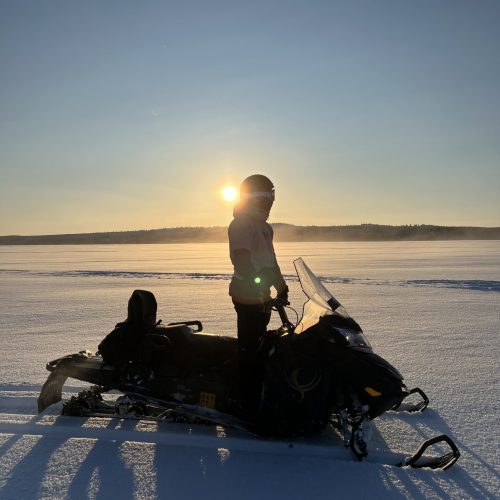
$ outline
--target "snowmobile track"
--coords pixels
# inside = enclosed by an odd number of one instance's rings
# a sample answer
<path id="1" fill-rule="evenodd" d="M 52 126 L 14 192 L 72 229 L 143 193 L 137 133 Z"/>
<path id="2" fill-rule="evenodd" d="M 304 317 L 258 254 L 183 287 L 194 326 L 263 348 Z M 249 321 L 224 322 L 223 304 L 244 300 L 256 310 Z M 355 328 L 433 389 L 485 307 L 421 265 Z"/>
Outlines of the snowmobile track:
<path id="1" fill-rule="evenodd" d="M 103 417 L 77 417 L 60 415 L 62 403 L 57 404 L 46 410 L 41 414 L 35 414 L 39 387 L 4 387 L 0 391 L 0 434 L 43 436 L 47 438 L 86 439 L 113 442 L 127 442 L 150 443 L 167 446 L 218 450 L 223 449 L 238 452 L 292 457 L 294 456 L 330 460 L 354 462 L 354 457 L 343 447 L 341 437 L 335 432 L 326 433 L 317 438 L 275 439 L 260 438 L 246 432 L 217 425 L 210 425 L 154 421 L 137 418 Z M 373 449 L 362 463 L 395 466 L 405 460 L 413 450 L 398 451 Z M 75 393 L 64 392 L 64 400 Z M 402 418 L 412 420 L 413 414 L 407 414 Z M 396 415 L 386 414 L 386 419 Z"/>

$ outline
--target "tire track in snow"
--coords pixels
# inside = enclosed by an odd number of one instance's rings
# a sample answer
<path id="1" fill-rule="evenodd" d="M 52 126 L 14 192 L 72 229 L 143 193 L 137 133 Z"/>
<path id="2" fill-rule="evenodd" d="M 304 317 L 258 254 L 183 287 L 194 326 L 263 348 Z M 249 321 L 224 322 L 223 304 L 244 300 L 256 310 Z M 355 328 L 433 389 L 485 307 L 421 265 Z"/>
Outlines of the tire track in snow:
<path id="1" fill-rule="evenodd" d="M 25 270 L 0 269 L 0 273 L 18 275 L 42 276 L 78 278 L 120 278 L 125 279 L 192 280 L 229 281 L 232 275 L 223 273 L 179 273 L 157 272 L 131 271 L 96 270 L 39 271 Z M 423 287 L 457 289 L 500 293 L 500 281 L 492 280 L 468 280 L 438 279 L 398 280 L 388 280 L 369 278 L 318 276 L 324 284 L 347 284 L 375 286 L 390 286 Z M 297 282 L 298 278 L 294 275 L 285 275 L 285 280 L 291 282 Z"/>

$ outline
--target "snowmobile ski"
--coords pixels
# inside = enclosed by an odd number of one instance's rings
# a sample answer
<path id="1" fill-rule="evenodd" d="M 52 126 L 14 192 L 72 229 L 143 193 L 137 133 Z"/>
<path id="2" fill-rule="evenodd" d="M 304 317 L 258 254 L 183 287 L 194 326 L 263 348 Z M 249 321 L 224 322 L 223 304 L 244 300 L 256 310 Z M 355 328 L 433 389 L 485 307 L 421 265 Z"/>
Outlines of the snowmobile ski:
<path id="1" fill-rule="evenodd" d="M 400 467 L 425 468 L 429 468 L 434 470 L 439 469 L 445 470 L 452 466 L 460 457 L 460 452 L 455 444 L 448 435 L 440 435 L 425 441 L 418 449 L 413 456 L 409 457 L 397 465 Z M 425 451 L 430 447 L 439 443 L 445 443 L 450 447 L 451 451 L 440 456 L 427 458 L 423 456 Z"/>
<path id="2" fill-rule="evenodd" d="M 429 403 L 429 399 L 423 390 L 417 387 L 410 390 L 406 396 L 396 405 L 392 409 L 392 411 L 401 412 L 407 412 L 411 413 L 418 412 L 423 412 L 428 407 Z M 408 398 L 412 398 L 410 397 L 414 394 L 419 394 L 422 399 L 416 402 L 404 401 Z"/>

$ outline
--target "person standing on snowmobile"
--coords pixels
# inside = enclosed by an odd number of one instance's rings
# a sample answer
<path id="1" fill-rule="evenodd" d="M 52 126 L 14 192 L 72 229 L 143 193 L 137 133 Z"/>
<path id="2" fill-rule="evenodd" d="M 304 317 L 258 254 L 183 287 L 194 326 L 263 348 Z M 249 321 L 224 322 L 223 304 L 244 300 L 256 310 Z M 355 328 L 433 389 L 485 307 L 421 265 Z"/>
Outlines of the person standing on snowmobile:
<path id="1" fill-rule="evenodd" d="M 281 299 L 284 303 L 288 303 L 288 289 L 276 259 L 273 243 L 273 229 L 267 222 L 275 197 L 274 184 L 264 175 L 255 174 L 245 178 L 240 187 L 240 201 L 234 208 L 233 214 L 234 218 L 228 229 L 230 257 L 235 270 L 228 290 L 237 314 L 237 329 L 239 356 L 240 388 L 248 408 L 256 409 L 260 396 L 262 373 L 257 358 L 257 352 L 270 320 L 272 303 L 270 290 L 273 286 L 277 292 L 277 298 Z"/>

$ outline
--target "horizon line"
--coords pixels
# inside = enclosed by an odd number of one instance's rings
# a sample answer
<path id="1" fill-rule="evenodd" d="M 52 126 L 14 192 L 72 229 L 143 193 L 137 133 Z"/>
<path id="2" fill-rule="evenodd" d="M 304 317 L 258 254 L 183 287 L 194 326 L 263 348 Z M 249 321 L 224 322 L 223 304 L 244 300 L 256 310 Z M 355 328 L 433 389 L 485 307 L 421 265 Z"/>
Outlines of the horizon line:
<path id="1" fill-rule="evenodd" d="M 500 229 L 500 226 L 445 225 L 424 223 L 420 224 L 392 224 L 370 223 L 346 224 L 316 225 L 317 224 L 300 225 L 282 222 L 271 222 L 270 226 L 289 226 L 297 228 L 338 228 L 361 227 L 382 227 L 386 228 L 419 227 L 449 228 L 452 229 L 456 228 L 465 229 Z M 229 227 L 226 225 L 216 225 L 212 226 L 176 226 L 145 229 L 132 229 L 108 230 L 81 232 L 26 234 L 10 234 L 0 235 L 0 238 L 21 237 L 48 237 L 65 236 L 88 235 L 127 233 L 132 233 L 187 229 L 223 229 Z"/>

